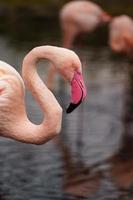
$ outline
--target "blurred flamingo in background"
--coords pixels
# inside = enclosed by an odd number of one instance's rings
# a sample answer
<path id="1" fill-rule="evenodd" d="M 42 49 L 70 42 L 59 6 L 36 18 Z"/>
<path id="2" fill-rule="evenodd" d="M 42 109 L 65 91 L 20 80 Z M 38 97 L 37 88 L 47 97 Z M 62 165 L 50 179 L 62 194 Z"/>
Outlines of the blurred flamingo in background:
<path id="1" fill-rule="evenodd" d="M 68 113 L 71 112 L 82 102 L 86 95 L 86 91 L 82 75 L 81 63 L 77 55 L 72 51 L 63 48 L 48 46 L 43 46 L 35 48 L 27 54 L 23 61 L 22 72 L 23 78 L 26 85 L 29 89 L 37 101 L 44 112 L 45 118 L 41 125 L 36 125 L 29 121 L 26 114 L 24 98 L 24 85 L 23 81 L 21 77 L 15 69 L 6 63 L 0 61 L 0 135 L 6 137 L 11 138 L 25 143 L 42 144 L 49 140 L 55 136 L 59 133 L 61 128 L 62 114 L 62 110 L 59 104 L 49 89 L 45 85 L 39 77 L 37 73 L 36 66 L 37 62 L 41 59 L 48 59 L 53 65 L 60 74 L 71 84 L 72 92 L 71 103 L 67 110 Z"/>
<path id="2" fill-rule="evenodd" d="M 96 4 L 89 1 L 88 1 L 82 0 L 84 1 L 73 1 L 68 3 L 64 5 L 60 12 L 60 21 L 62 32 L 62 46 L 66 48 L 71 48 L 73 44 L 75 38 L 81 33 L 86 32 L 90 32 L 92 31 L 100 25 L 110 22 L 111 18 L 111 16 L 104 11 Z M 51 66 L 48 71 L 48 75 L 47 84 L 50 89 L 53 90 L 54 86 L 53 87 L 55 73 L 55 69 Z"/>
<path id="3" fill-rule="evenodd" d="M 127 55 L 131 55 L 133 52 L 133 21 L 130 17 L 125 15 L 120 15 L 122 16 L 114 17 L 110 25 L 110 29 L 109 44 L 113 51 L 117 52 L 118 53 L 126 53 Z"/>
<path id="4" fill-rule="evenodd" d="M 60 16 L 60 20 L 62 32 L 62 43 L 63 47 L 70 48 L 71 48 L 74 40 L 76 36 L 83 32 L 90 32 L 92 31 L 98 26 L 105 23 L 110 22 L 111 18 L 111 16 L 102 10 L 100 6 L 92 2 L 83 0 L 84 1 L 73 1 L 68 3 L 61 9 Z"/>

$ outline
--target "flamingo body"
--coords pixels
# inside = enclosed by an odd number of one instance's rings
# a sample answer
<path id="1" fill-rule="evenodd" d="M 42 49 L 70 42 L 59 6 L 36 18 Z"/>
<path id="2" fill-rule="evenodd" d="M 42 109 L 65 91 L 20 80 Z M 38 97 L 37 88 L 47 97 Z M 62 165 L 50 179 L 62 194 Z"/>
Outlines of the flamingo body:
<path id="1" fill-rule="evenodd" d="M 97 26 L 103 23 L 110 21 L 110 16 L 101 9 L 97 4 L 88 1 L 82 0 L 84 1 L 73 1 L 66 4 L 62 9 L 60 13 L 61 29 L 62 27 L 63 35 L 63 46 L 69 48 L 71 47 L 74 39 L 79 33 L 84 32 L 90 32 L 94 30 Z"/>

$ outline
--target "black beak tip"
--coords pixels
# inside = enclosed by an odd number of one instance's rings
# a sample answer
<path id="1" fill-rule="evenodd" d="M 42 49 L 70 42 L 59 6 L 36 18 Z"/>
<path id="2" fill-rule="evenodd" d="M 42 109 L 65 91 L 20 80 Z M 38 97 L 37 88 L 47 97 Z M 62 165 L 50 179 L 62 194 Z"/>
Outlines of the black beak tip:
<path id="1" fill-rule="evenodd" d="M 72 103 L 71 102 L 67 109 L 66 112 L 68 114 L 72 112 L 74 110 L 79 106 L 81 102 L 80 102 L 76 104 Z"/>

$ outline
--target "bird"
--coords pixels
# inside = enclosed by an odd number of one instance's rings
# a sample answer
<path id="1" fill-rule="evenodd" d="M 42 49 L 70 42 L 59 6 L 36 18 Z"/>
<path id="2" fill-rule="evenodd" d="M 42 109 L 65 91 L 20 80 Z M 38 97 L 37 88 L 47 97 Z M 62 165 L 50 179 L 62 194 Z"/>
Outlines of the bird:
<path id="1" fill-rule="evenodd" d="M 84 1 L 78 0 L 80 1 L 74 1 L 66 3 L 62 8 L 60 12 L 60 22 L 62 33 L 62 46 L 66 48 L 71 48 L 73 44 L 74 40 L 76 36 L 83 32 L 90 32 L 94 30 L 95 30 L 96 27 L 105 23 L 110 22 L 110 21 L 112 18 L 109 14 L 104 11 L 103 11 L 101 7 L 95 3 L 89 1 L 83 0 Z"/>
<path id="2" fill-rule="evenodd" d="M 46 59 L 51 62 L 60 75 L 64 77 L 71 86 L 71 102 L 69 106 L 66 111 L 68 113 L 72 112 L 85 98 L 87 94 L 85 85 L 82 74 L 82 68 L 80 60 L 76 54 L 72 51 L 64 48 L 53 46 L 46 45 L 44 46 L 35 47 L 24 57 L 22 65 L 22 78 L 20 75 L 15 69 L 15 68 L 4 62 L 0 60 L 0 134 L 1 136 L 16 140 L 20 142 L 40 145 L 45 143 L 54 137 L 59 133 L 61 129 L 62 113 L 62 109 L 52 92 L 48 89 L 39 76 L 37 72 L 37 64 L 40 59 Z M 25 107 L 24 95 L 25 93 L 25 86 L 29 89 L 37 102 L 40 106 L 44 114 L 44 118 L 41 124 L 38 125 L 34 124 L 28 119 Z"/>
<path id="3" fill-rule="evenodd" d="M 109 45 L 112 50 L 117 53 L 123 53 L 127 55 L 131 55 L 133 52 L 133 22 L 132 18 L 126 15 L 121 15 L 113 18 L 110 24 L 109 37 Z"/>
<path id="4" fill-rule="evenodd" d="M 62 47 L 71 49 L 73 45 L 74 39 L 81 33 L 87 32 L 89 33 L 96 29 L 98 26 L 107 23 L 108 21 L 109 23 L 112 18 L 109 14 L 102 10 L 100 6 L 92 2 L 84 0 L 83 1 L 79 0 L 80 1 L 74 1 L 66 3 L 62 8 L 59 15 L 60 20 L 60 24 L 62 32 Z M 56 73 L 54 68 L 51 65 L 48 70 L 47 86 L 52 90 L 54 89 L 54 78 Z"/>

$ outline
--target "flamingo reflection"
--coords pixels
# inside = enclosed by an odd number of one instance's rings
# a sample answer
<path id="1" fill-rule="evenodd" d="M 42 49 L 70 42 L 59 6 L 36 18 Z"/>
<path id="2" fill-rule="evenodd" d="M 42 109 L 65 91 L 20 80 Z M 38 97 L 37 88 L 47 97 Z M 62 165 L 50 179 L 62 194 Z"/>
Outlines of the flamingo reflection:
<path id="1" fill-rule="evenodd" d="M 87 166 L 83 163 L 79 162 L 74 162 L 72 156 L 72 154 L 69 147 L 67 145 L 59 136 L 55 141 L 62 154 L 62 158 L 64 165 L 64 169 L 65 171 L 63 188 L 65 192 L 74 196 L 81 197 L 88 197 L 93 195 L 96 193 L 100 186 L 102 174 L 100 171 L 93 173 L 93 169 L 90 169 L 92 168 Z"/>
<path id="2" fill-rule="evenodd" d="M 133 137 L 132 133 L 133 129 L 132 130 L 133 124 L 133 66 L 129 64 L 128 69 L 128 75 L 129 77 L 128 88 L 126 92 L 125 107 L 124 105 L 125 108 L 123 116 L 123 124 L 124 126 L 123 131 L 123 135 L 120 149 L 116 155 L 112 157 L 111 161 L 112 165 L 111 172 L 113 180 L 118 188 L 121 189 L 131 189 L 133 186 Z"/>

